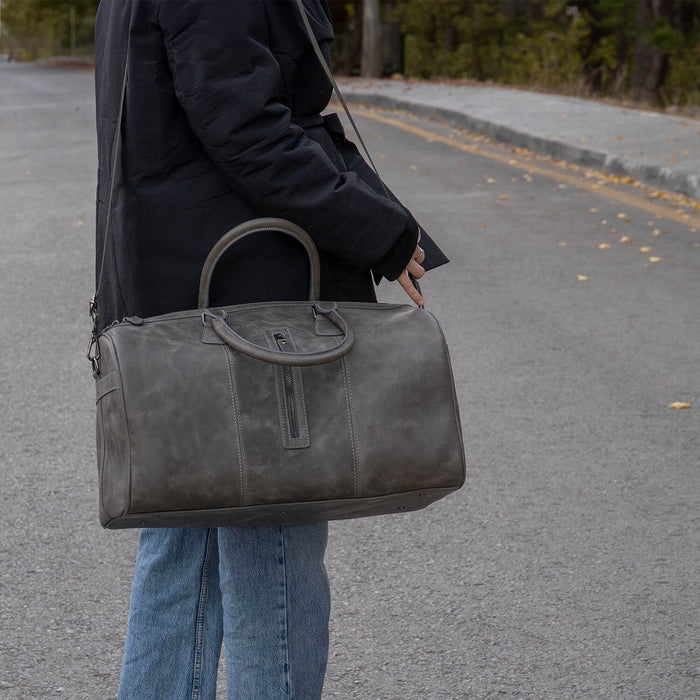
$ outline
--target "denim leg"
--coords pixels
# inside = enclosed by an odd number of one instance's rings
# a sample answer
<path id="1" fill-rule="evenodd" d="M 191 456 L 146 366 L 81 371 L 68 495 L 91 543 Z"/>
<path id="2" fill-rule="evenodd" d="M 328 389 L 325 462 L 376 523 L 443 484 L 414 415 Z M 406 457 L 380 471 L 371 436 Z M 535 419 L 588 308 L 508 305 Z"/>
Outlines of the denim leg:
<path id="1" fill-rule="evenodd" d="M 330 608 L 330 591 L 323 558 L 327 539 L 327 523 L 273 527 L 219 527 L 220 580 L 224 618 L 224 630 L 229 700 L 320 700 L 328 654 L 328 627 Z"/>
<path id="2" fill-rule="evenodd" d="M 145 528 L 141 532 L 132 591 L 124 660 L 118 696 L 118 700 L 214 700 L 216 693 L 216 680 L 222 636 L 221 602 L 219 584 L 217 529 L 197 528 L 193 529 Z"/>

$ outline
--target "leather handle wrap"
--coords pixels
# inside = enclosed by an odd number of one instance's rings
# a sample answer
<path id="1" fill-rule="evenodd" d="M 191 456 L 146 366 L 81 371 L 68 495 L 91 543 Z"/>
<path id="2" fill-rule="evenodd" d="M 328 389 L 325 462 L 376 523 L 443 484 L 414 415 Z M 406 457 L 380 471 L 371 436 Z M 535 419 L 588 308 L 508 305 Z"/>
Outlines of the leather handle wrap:
<path id="1" fill-rule="evenodd" d="M 320 298 L 320 263 L 317 249 L 312 239 L 305 231 L 295 224 L 286 220 L 277 218 L 259 218 L 244 223 L 232 229 L 222 236 L 210 252 L 205 261 L 200 278 L 198 301 L 198 308 L 207 308 L 209 304 L 209 290 L 215 266 L 230 246 L 241 239 L 258 232 L 271 231 L 281 232 L 290 236 L 303 245 L 309 258 L 310 270 L 309 300 L 316 301 Z"/>
<path id="2" fill-rule="evenodd" d="M 314 304 L 314 310 L 318 313 L 325 315 L 343 332 L 343 340 L 337 345 L 327 350 L 311 352 L 280 352 L 258 345 L 247 340 L 234 331 L 228 324 L 225 317 L 208 311 L 204 311 L 204 317 L 219 337 L 233 349 L 252 357 L 272 364 L 294 366 L 310 366 L 322 364 L 338 360 L 351 351 L 355 341 L 355 333 L 335 307 L 326 310 Z"/>

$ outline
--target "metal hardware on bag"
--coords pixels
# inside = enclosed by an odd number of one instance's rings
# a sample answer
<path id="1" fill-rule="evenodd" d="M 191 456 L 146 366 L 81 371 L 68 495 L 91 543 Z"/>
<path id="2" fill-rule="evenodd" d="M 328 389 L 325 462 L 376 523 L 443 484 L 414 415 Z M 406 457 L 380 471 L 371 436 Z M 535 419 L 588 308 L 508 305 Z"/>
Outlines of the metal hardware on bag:
<path id="1" fill-rule="evenodd" d="M 98 332 L 99 314 L 98 303 L 94 295 L 89 304 L 89 311 L 93 324 L 90 341 L 86 355 L 91 364 L 94 378 L 97 379 L 100 375 L 99 361 L 101 354 Z"/>
<path id="2" fill-rule="evenodd" d="M 226 322 L 228 315 L 225 310 L 221 310 L 221 314 L 219 315 L 208 309 L 204 309 L 201 315 L 203 325 L 206 326 L 206 317 L 215 318 Z"/>
<path id="3" fill-rule="evenodd" d="M 334 312 L 336 312 L 338 307 L 337 302 L 334 302 L 329 309 L 323 309 L 318 302 L 313 304 L 312 308 L 312 312 L 315 320 L 317 320 L 319 314 L 325 315 L 329 315 Z"/>

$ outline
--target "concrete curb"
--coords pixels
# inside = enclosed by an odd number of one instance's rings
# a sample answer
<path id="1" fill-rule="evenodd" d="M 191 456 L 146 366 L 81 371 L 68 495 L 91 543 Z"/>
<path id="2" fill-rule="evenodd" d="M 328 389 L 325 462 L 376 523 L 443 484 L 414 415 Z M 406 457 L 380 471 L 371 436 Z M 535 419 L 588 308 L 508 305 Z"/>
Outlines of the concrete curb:
<path id="1" fill-rule="evenodd" d="M 506 144 L 531 150 L 537 153 L 616 175 L 629 176 L 650 186 L 683 194 L 694 199 L 700 199 L 700 175 L 680 169 L 673 169 L 651 161 L 625 158 L 609 153 L 538 136 L 501 124 L 468 114 L 464 112 L 354 89 L 346 84 L 342 89 L 348 100 L 363 105 L 389 109 L 408 111 L 422 117 L 436 118 L 463 129 L 484 135 Z"/>

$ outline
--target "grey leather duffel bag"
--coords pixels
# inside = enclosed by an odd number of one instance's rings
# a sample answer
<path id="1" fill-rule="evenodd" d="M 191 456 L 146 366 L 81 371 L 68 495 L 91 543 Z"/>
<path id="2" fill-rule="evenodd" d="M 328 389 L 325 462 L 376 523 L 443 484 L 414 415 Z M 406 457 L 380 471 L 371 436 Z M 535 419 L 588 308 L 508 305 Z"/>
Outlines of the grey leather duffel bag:
<path id="1" fill-rule="evenodd" d="M 417 510 L 461 487 L 465 479 L 465 466 L 460 421 L 448 351 L 439 324 L 430 312 L 407 305 L 319 301 L 319 258 L 311 238 L 301 228 L 280 219 L 258 219 L 233 229 L 212 249 L 202 271 L 198 309 L 149 318 L 130 317 L 105 329 L 99 336 L 96 381 L 100 522 L 107 528 L 289 524 Z M 216 262 L 234 242 L 263 229 L 287 233 L 304 245 L 311 261 L 310 301 L 256 303 L 208 309 L 209 285 Z"/>

